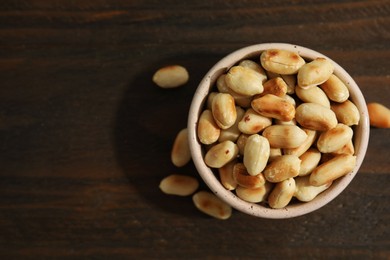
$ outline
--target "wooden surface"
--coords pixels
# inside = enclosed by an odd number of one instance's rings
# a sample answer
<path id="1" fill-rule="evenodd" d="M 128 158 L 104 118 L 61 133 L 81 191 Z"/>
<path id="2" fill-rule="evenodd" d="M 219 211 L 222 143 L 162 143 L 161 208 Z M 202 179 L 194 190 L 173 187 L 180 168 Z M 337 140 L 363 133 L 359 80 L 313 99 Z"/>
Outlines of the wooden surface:
<path id="1" fill-rule="evenodd" d="M 347 259 L 390 259 L 389 221 L 390 129 L 371 129 L 369 146 L 366 158 L 357 176 L 343 193 L 327 206 L 311 214 L 287 220 L 258 219 L 235 211 L 228 221 L 219 221 L 202 214 L 193 205 L 190 197 L 181 198 L 162 194 L 158 188 L 159 180 L 172 173 L 198 176 L 193 165 L 178 169 L 170 163 L 170 149 L 176 133 L 186 126 L 187 114 L 192 96 L 201 78 L 214 63 L 233 50 L 252 44 L 267 42 L 288 42 L 312 48 L 331 57 L 348 71 L 360 86 L 368 102 L 377 101 L 390 107 L 390 1 L 159 1 L 54 0 L 14 1 L 4 0 L 0 4 L 0 255 L 2 259 L 56 258 L 141 259 L 279 259 L 287 258 L 312 259 L 340 258 Z M 151 82 L 152 74 L 160 67 L 169 64 L 181 64 L 189 69 L 190 81 L 180 89 L 162 90 Z"/>

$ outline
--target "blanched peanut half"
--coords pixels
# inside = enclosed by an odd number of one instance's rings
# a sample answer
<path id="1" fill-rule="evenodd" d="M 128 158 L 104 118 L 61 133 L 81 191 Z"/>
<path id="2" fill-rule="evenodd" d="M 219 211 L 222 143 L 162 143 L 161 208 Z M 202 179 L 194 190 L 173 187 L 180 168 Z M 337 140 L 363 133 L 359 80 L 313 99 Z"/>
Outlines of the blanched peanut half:
<path id="1" fill-rule="evenodd" d="M 276 148 L 294 148 L 298 147 L 304 143 L 308 136 L 302 129 L 295 125 L 273 125 L 268 127 L 264 130 L 262 134 L 269 142 L 271 147 Z"/>
<path id="2" fill-rule="evenodd" d="M 238 127 L 238 124 L 244 115 L 245 113 L 244 109 L 238 106 L 236 106 L 237 119 L 233 125 L 227 129 L 222 129 L 219 137 L 218 141 L 221 142 L 228 140 L 235 142 L 237 142 L 236 141 L 241 133 Z"/>
<path id="3" fill-rule="evenodd" d="M 367 107 L 369 115 L 370 121 L 370 125 L 375 127 L 382 128 L 390 128 L 390 109 L 383 105 L 379 103 L 371 103 L 367 104 Z"/>
<path id="4" fill-rule="evenodd" d="M 267 79 L 267 75 L 265 71 L 261 65 L 256 62 L 252 60 L 242 60 L 239 64 L 239 66 L 246 67 L 251 69 L 259 73 L 262 78 L 262 82 L 264 83 Z"/>
<path id="5" fill-rule="evenodd" d="M 212 193 L 210 192 L 204 191 L 200 191 L 196 193 L 195 193 L 192 198 L 193 202 L 197 209 L 206 214 L 215 218 L 223 220 L 227 219 L 231 216 L 232 212 L 232 210 L 231 206 L 227 204 Z"/>
<path id="6" fill-rule="evenodd" d="M 308 63 L 307 63 L 300 68 L 298 72 L 297 79 L 298 85 L 303 88 L 305 88 L 321 84 L 330 78 L 333 72 L 334 68 L 332 63 L 327 59 L 319 57 Z"/>
<path id="7" fill-rule="evenodd" d="M 219 127 L 216 123 L 213 116 L 211 111 L 207 109 L 202 112 L 202 113 L 199 119 L 197 129 L 197 134 L 199 139 L 201 143 L 206 144 L 211 144 L 217 141 L 220 135 L 221 131 Z"/>
<path id="8" fill-rule="evenodd" d="M 329 99 L 335 102 L 339 102 L 340 103 L 346 101 L 349 97 L 349 91 L 345 84 L 339 79 L 336 75 L 332 74 L 327 81 L 320 85 L 321 89 L 325 92 Z"/>
<path id="9" fill-rule="evenodd" d="M 310 176 L 307 176 L 303 177 L 299 177 L 295 178 L 296 189 L 294 195 L 297 199 L 301 201 L 306 202 L 313 200 L 316 196 L 331 186 L 332 182 L 330 182 L 320 186 L 313 186 L 311 185 L 309 180 Z"/>
<path id="10" fill-rule="evenodd" d="M 181 167 L 187 164 L 191 159 L 191 155 L 189 147 L 188 138 L 188 132 L 187 128 L 180 130 L 176 137 L 174 141 L 171 153 L 171 160 L 174 165 L 178 167 Z"/>
<path id="11" fill-rule="evenodd" d="M 214 168 L 218 168 L 222 167 L 229 162 L 236 158 L 236 157 L 238 153 L 238 148 L 236 144 L 231 141 L 228 140 L 221 143 L 219 143 L 210 148 L 207 152 L 204 159 L 206 164 L 210 167 Z"/>
<path id="12" fill-rule="evenodd" d="M 243 187 L 251 189 L 258 188 L 265 184 L 265 180 L 264 176 L 261 172 L 257 175 L 253 176 L 248 174 L 247 170 L 243 163 L 236 163 L 233 168 L 233 177 L 237 184 Z"/>
<path id="13" fill-rule="evenodd" d="M 282 75 L 277 73 L 269 72 L 271 71 L 266 71 L 267 76 L 268 74 L 268 79 L 272 79 L 275 78 L 280 77 L 283 79 L 287 86 L 287 94 L 293 94 L 295 93 L 296 81 L 296 75 Z"/>
<path id="14" fill-rule="evenodd" d="M 354 155 L 355 151 L 354 146 L 352 141 L 351 139 L 348 143 L 341 148 L 331 153 L 334 155 L 343 154 L 347 154 Z"/>
<path id="15" fill-rule="evenodd" d="M 263 84 L 264 90 L 260 95 L 271 94 L 275 95 L 276 96 L 283 97 L 287 92 L 287 85 L 281 77 L 277 77 L 267 81 Z"/>
<path id="16" fill-rule="evenodd" d="M 338 122 L 350 126 L 354 125 L 358 125 L 360 119 L 360 115 L 359 111 L 355 105 L 355 104 L 350 101 L 351 100 L 347 100 L 341 103 L 332 103 L 331 106 L 332 111 L 334 112 L 337 118 Z"/>
<path id="17" fill-rule="evenodd" d="M 249 135 L 245 134 L 241 134 L 238 139 L 236 143 L 239 149 L 239 154 L 243 156 L 244 155 L 244 151 L 247 139 L 248 139 Z"/>
<path id="18" fill-rule="evenodd" d="M 190 195 L 195 192 L 198 188 L 199 187 L 199 183 L 196 178 L 189 176 L 173 174 L 164 178 L 160 183 L 159 187 L 164 193 L 174 195 L 182 196 L 186 196 Z"/>
<path id="19" fill-rule="evenodd" d="M 300 156 L 308 150 L 317 139 L 318 135 L 318 132 L 314 130 L 306 129 L 302 129 L 307 135 L 307 137 L 303 143 L 299 146 L 295 148 L 289 148 L 283 149 L 283 153 L 286 154 L 290 154 L 295 155 L 299 157 Z"/>
<path id="20" fill-rule="evenodd" d="M 330 109 L 315 103 L 303 103 L 296 108 L 296 117 L 295 117 L 297 121 L 302 127 L 307 128 L 312 130 L 325 131 L 330 129 L 336 126 L 338 122 L 335 113 Z"/>
<path id="21" fill-rule="evenodd" d="M 320 165 L 314 169 L 310 176 L 310 184 L 314 186 L 321 186 L 325 184 L 335 180 L 347 174 L 353 170 L 356 164 L 356 156 L 345 154 L 341 154 L 343 155 L 339 155 Z"/>
<path id="22" fill-rule="evenodd" d="M 265 177 L 267 181 L 274 183 L 280 182 L 289 178 L 297 177 L 299 173 L 301 160 L 297 156 L 293 155 L 282 155 L 282 156 L 275 158 L 271 163 L 266 166 L 263 172 L 264 176 Z"/>
<path id="23" fill-rule="evenodd" d="M 185 84 L 188 81 L 189 77 L 188 71 L 184 67 L 177 65 L 173 65 L 171 66 L 166 66 L 161 68 L 155 72 L 152 79 L 155 84 L 162 88 L 173 88 L 178 87 Z"/>
<path id="24" fill-rule="evenodd" d="M 279 148 L 270 148 L 270 151 L 269 162 L 271 162 L 275 159 L 281 156 L 282 156 L 282 150 Z"/>
<path id="25" fill-rule="evenodd" d="M 251 102 L 252 98 L 251 96 L 242 95 L 237 93 L 230 88 L 228 86 L 226 83 L 226 74 L 223 74 L 219 76 L 216 83 L 218 91 L 221 93 L 227 93 L 231 95 L 234 99 L 236 104 L 242 107 L 250 107 Z"/>
<path id="26" fill-rule="evenodd" d="M 218 126 L 222 129 L 226 129 L 230 127 L 235 123 L 237 116 L 236 108 L 235 104 L 234 99 L 230 94 L 224 93 L 218 93 L 214 98 L 212 104 L 212 113 L 215 120 Z"/>
<path id="27" fill-rule="evenodd" d="M 257 72 L 250 68 L 241 66 L 234 66 L 230 68 L 225 79 L 226 83 L 230 89 L 239 94 L 248 96 L 252 96 L 263 92 L 263 76 Z"/>
<path id="28" fill-rule="evenodd" d="M 298 71 L 305 63 L 304 59 L 297 54 L 297 53 L 285 50 L 269 49 L 270 50 L 263 51 L 260 57 L 261 64 L 265 70 L 280 74 L 294 74 L 298 72 Z"/>
<path id="29" fill-rule="evenodd" d="M 219 92 L 210 92 L 208 95 L 206 103 L 206 109 L 209 109 L 211 112 L 212 106 L 212 102 L 214 98 Z"/>
<path id="30" fill-rule="evenodd" d="M 289 121 L 293 119 L 295 115 L 295 109 L 293 105 L 288 101 L 284 98 L 280 97 L 270 94 L 267 94 L 263 96 L 258 96 L 254 97 L 251 103 L 252 108 L 258 113 L 266 117 L 270 117 L 284 121 Z"/>
<path id="31" fill-rule="evenodd" d="M 286 207 L 291 200 L 295 192 L 296 186 L 295 181 L 292 177 L 281 182 L 277 183 L 271 192 L 268 198 L 268 202 L 270 207 L 276 209 L 282 208 Z"/>
<path id="32" fill-rule="evenodd" d="M 310 148 L 303 154 L 299 157 L 301 160 L 300 168 L 299 172 L 299 176 L 305 176 L 310 174 L 318 165 L 321 159 L 321 153 L 315 148 Z"/>
<path id="33" fill-rule="evenodd" d="M 316 86 L 315 86 L 308 88 L 302 88 L 298 86 L 295 90 L 296 95 L 304 102 L 311 103 L 316 103 L 328 108 L 330 108 L 330 102 L 327 96 L 323 90 Z"/>
<path id="34" fill-rule="evenodd" d="M 249 136 L 246 142 L 244 150 L 243 162 L 247 170 L 250 175 L 254 176 L 262 172 L 266 165 L 269 157 L 270 151 L 270 147 L 269 143 L 267 139 L 257 134 Z"/>
<path id="35" fill-rule="evenodd" d="M 273 185 L 271 183 L 267 182 L 266 183 L 258 188 L 253 189 L 249 189 L 241 186 L 237 186 L 236 191 L 236 195 L 243 200 L 249 202 L 254 203 L 258 203 L 264 201 L 265 201 L 268 196 L 268 195 L 272 189 Z"/>
<path id="36" fill-rule="evenodd" d="M 272 119 L 263 116 L 254 111 L 251 107 L 245 113 L 244 115 L 238 124 L 238 128 L 242 133 L 249 134 L 253 134 L 257 133 L 261 131 L 265 128 L 271 125 L 272 125 Z"/>
<path id="37" fill-rule="evenodd" d="M 236 189 L 237 185 L 237 182 L 234 180 L 233 175 L 233 169 L 234 165 L 238 162 L 235 160 L 233 160 L 222 167 L 218 169 L 220 180 L 223 186 L 228 190 L 232 190 Z"/>
<path id="38" fill-rule="evenodd" d="M 351 140 L 353 135 L 353 131 L 350 127 L 343 124 L 337 124 L 337 126 L 331 129 L 321 133 L 318 139 L 317 143 L 317 147 L 320 152 L 325 153 L 330 153 L 339 150 Z"/>

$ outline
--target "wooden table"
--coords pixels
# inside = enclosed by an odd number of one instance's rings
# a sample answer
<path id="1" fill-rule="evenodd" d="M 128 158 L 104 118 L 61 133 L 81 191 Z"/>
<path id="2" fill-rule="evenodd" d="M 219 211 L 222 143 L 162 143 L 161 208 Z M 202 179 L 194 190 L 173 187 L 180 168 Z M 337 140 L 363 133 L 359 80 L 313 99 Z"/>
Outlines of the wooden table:
<path id="1" fill-rule="evenodd" d="M 56 258 L 147 259 L 280 259 L 288 258 L 311 259 L 315 258 L 390 259 L 389 220 L 390 130 L 372 128 L 367 155 L 357 176 L 343 193 L 328 205 L 311 214 L 287 220 L 258 219 L 236 211 L 229 220 L 220 221 L 204 215 L 193 206 L 191 197 L 166 196 L 157 188 L 161 179 L 172 173 L 198 175 L 192 163 L 182 169 L 174 167 L 170 160 L 171 145 L 177 132 L 186 126 L 187 115 L 192 96 L 199 82 L 211 66 L 229 52 L 248 45 L 266 42 L 288 42 L 312 48 L 331 57 L 348 71 L 358 83 L 368 102 L 376 101 L 390 107 L 390 1 L 252 1 L 110 1 L 100 0 L 63 1 L 5 1 L 0 2 L 0 253 L 2 259 Z M 162 90 L 150 81 L 156 69 L 168 64 L 181 64 L 189 70 L 190 78 L 188 84 L 178 89 Z"/>

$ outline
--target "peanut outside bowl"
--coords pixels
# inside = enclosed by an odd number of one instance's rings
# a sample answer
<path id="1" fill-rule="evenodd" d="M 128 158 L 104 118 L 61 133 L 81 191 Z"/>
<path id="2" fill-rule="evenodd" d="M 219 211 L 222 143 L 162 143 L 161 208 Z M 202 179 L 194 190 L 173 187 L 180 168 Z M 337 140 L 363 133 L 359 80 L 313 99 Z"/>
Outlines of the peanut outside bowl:
<path id="1" fill-rule="evenodd" d="M 233 52 L 222 59 L 211 68 L 200 83 L 194 95 L 191 105 L 188 119 L 189 143 L 193 161 L 201 177 L 207 185 L 217 196 L 237 210 L 257 217 L 275 219 L 291 218 L 312 212 L 322 207 L 337 197 L 349 184 L 357 173 L 365 156 L 367 148 L 369 136 L 369 122 L 368 113 L 365 100 L 358 86 L 349 74 L 339 65 L 329 58 L 322 54 L 313 50 L 303 47 L 295 45 L 282 43 L 266 43 L 248 46 Z M 360 120 L 359 125 L 354 127 L 354 136 L 355 154 L 357 157 L 357 162 L 353 171 L 333 182 L 330 188 L 320 194 L 310 202 L 295 202 L 282 209 L 275 209 L 259 204 L 247 202 L 236 196 L 234 192 L 225 189 L 212 169 L 207 166 L 204 161 L 204 153 L 203 146 L 199 141 L 197 137 L 197 123 L 200 115 L 204 108 L 204 104 L 211 89 L 215 86 L 215 82 L 220 75 L 227 72 L 228 69 L 243 59 L 255 58 L 258 62 L 261 52 L 268 49 L 282 49 L 296 52 L 306 60 L 311 60 L 321 56 L 328 59 L 334 64 L 334 74 L 340 78 L 348 87 L 350 94 L 350 98 L 356 105 L 360 113 Z"/>

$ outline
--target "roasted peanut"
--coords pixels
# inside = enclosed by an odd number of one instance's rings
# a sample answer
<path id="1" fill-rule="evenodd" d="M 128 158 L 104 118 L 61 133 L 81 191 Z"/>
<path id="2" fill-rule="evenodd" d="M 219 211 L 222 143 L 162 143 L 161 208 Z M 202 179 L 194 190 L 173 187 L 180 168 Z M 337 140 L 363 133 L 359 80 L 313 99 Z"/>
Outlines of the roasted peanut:
<path id="1" fill-rule="evenodd" d="M 224 142 L 222 141 L 229 140 L 235 142 L 238 138 L 241 133 L 238 127 L 238 125 L 245 113 L 244 109 L 238 106 L 236 106 L 236 110 L 237 116 L 235 123 L 230 127 L 226 129 L 222 129 L 218 140 L 220 142 Z"/>
<path id="2" fill-rule="evenodd" d="M 321 88 L 326 94 L 330 100 L 340 103 L 346 101 L 349 97 L 349 91 L 345 84 L 335 75 L 333 74 L 329 77 L 330 78 L 320 85 Z"/>
<path id="3" fill-rule="evenodd" d="M 235 122 L 237 117 L 237 113 L 235 104 L 234 99 L 230 94 L 224 93 L 219 93 L 213 98 L 212 107 L 212 113 L 216 123 L 222 129 L 226 129 L 232 126 Z"/>
<path id="4" fill-rule="evenodd" d="M 312 86 L 314 87 L 306 88 L 296 87 L 295 92 L 298 97 L 304 102 L 311 103 L 316 103 L 328 108 L 330 108 L 330 102 L 327 96 L 324 91 L 320 88 L 316 86 Z"/>
<path id="5" fill-rule="evenodd" d="M 287 86 L 287 94 L 293 94 L 295 93 L 296 81 L 296 75 L 284 75 L 275 73 L 268 71 L 266 71 L 267 76 L 268 74 L 268 79 L 273 79 L 279 77 L 280 77 L 283 79 Z"/>
<path id="6" fill-rule="evenodd" d="M 210 92 L 207 98 L 206 105 L 206 109 L 209 109 L 211 112 L 212 106 L 212 102 L 214 98 L 218 93 L 219 92 Z"/>
<path id="7" fill-rule="evenodd" d="M 156 71 L 152 79 L 155 84 L 162 88 L 173 88 L 178 87 L 185 84 L 188 81 L 189 77 L 188 71 L 183 66 L 175 65 L 171 65 L 173 66 L 169 66 L 163 67 Z"/>
<path id="8" fill-rule="evenodd" d="M 342 154 L 336 156 L 328 161 L 320 165 L 314 169 L 310 176 L 310 184 L 314 186 L 321 186 L 347 174 L 352 171 L 356 164 L 356 156 L 346 154 Z"/>
<path id="9" fill-rule="evenodd" d="M 315 103 L 303 103 L 296 108 L 296 117 L 295 117 L 297 121 L 302 127 L 307 128 L 312 130 L 325 131 L 330 129 L 336 126 L 338 122 L 335 113 L 330 109 Z"/>
<path id="10" fill-rule="evenodd" d="M 244 150 L 243 162 L 249 174 L 253 176 L 258 174 L 262 172 L 266 165 L 269 157 L 270 151 L 270 147 L 269 143 L 267 139 L 257 134 L 249 136 L 246 142 Z"/>
<path id="11" fill-rule="evenodd" d="M 267 81 L 263 83 L 264 91 L 260 95 L 272 94 L 276 96 L 283 97 L 287 92 L 287 85 L 281 77 L 277 77 Z"/>
<path id="12" fill-rule="evenodd" d="M 262 134 L 269 142 L 271 147 L 276 148 L 294 148 L 298 147 L 304 143 L 308 136 L 302 129 L 295 125 L 273 125 L 268 127 L 264 130 Z"/>
<path id="13" fill-rule="evenodd" d="M 202 112 L 202 113 L 199 119 L 197 129 L 197 134 L 199 139 L 201 143 L 206 144 L 211 144 L 217 141 L 220 135 L 221 131 L 221 130 L 215 121 L 211 111 L 207 109 Z"/>
<path id="14" fill-rule="evenodd" d="M 187 128 L 185 128 L 180 131 L 177 135 L 174 141 L 171 153 L 171 160 L 174 165 L 178 167 L 181 167 L 187 164 L 191 159 L 191 155 L 189 147 L 188 138 L 188 132 Z"/>
<path id="15" fill-rule="evenodd" d="M 271 163 L 266 166 L 263 172 L 265 177 L 267 181 L 274 183 L 280 182 L 289 178 L 297 177 L 299 173 L 301 160 L 297 156 L 293 155 L 282 155 L 282 156 L 275 158 Z"/>
<path id="16" fill-rule="evenodd" d="M 218 77 L 216 85 L 217 85 L 217 88 L 220 93 L 227 93 L 231 95 L 234 99 L 236 104 L 242 107 L 250 107 L 251 102 L 252 98 L 251 96 L 242 95 L 238 93 L 237 93 L 230 88 L 228 86 L 226 82 L 226 74 L 223 74 Z"/>
<path id="17" fill-rule="evenodd" d="M 288 101 L 284 98 L 280 97 L 270 94 L 265 94 L 267 95 L 254 97 L 251 103 L 252 108 L 258 113 L 263 116 L 278 119 L 284 121 L 289 121 L 293 119 L 295 115 L 295 109 L 293 105 Z"/>
<path id="18" fill-rule="evenodd" d="M 341 103 L 332 103 L 331 106 L 332 111 L 334 112 L 336 116 L 339 123 L 342 123 L 349 126 L 356 125 L 359 123 L 360 119 L 360 115 L 359 111 L 354 103 L 353 103 L 349 100 L 347 100 Z"/>
<path id="19" fill-rule="evenodd" d="M 375 127 L 382 128 L 390 128 L 390 109 L 383 105 L 379 103 L 371 103 L 367 104 L 367 107 L 369 115 L 370 121 L 370 125 Z"/>
<path id="20" fill-rule="evenodd" d="M 330 78 L 333 72 L 334 68 L 332 63 L 328 59 L 322 58 L 317 58 L 312 61 L 303 65 L 298 71 L 297 80 L 299 87 L 305 88 L 321 84 Z"/>
<path id="21" fill-rule="evenodd" d="M 285 50 L 272 49 L 263 51 L 260 57 L 260 61 L 263 68 L 269 71 L 280 74 L 294 74 L 298 72 L 298 71 L 305 63 L 304 59 L 296 53 Z"/>
<path id="22" fill-rule="evenodd" d="M 262 75 L 250 68 L 241 66 L 233 66 L 228 72 L 225 79 L 226 83 L 230 89 L 239 94 L 248 96 L 252 96 L 256 94 L 259 94 L 263 92 L 263 79 Z"/>
<path id="23" fill-rule="evenodd" d="M 239 63 L 239 67 L 240 66 L 244 67 L 249 68 L 260 74 L 263 84 L 267 79 L 267 75 L 265 71 L 261 66 L 261 65 L 255 62 L 256 61 L 248 60 L 243 60 Z"/>
<path id="24" fill-rule="evenodd" d="M 354 155 L 355 151 L 354 146 L 352 140 L 349 140 L 348 143 L 341 148 L 331 153 L 334 155 L 343 154 L 347 154 Z"/>
<path id="25" fill-rule="evenodd" d="M 277 183 L 271 192 L 268 198 L 268 202 L 271 208 L 273 208 L 277 209 L 286 207 L 291 200 L 295 192 L 296 186 L 295 181 L 292 177 L 281 182 Z"/>
<path id="26" fill-rule="evenodd" d="M 234 178 L 233 175 L 233 169 L 234 165 L 238 162 L 235 160 L 234 160 L 230 162 L 218 169 L 220 180 L 223 186 L 228 190 L 232 190 L 236 189 L 237 185 L 237 183 Z"/>
<path id="27" fill-rule="evenodd" d="M 198 189 L 199 185 L 199 183 L 197 179 L 193 177 L 189 176 L 173 174 L 164 178 L 160 183 L 159 187 L 164 193 L 174 195 L 183 196 L 187 196 L 192 194 Z"/>
<path id="28" fill-rule="evenodd" d="M 209 192 L 205 191 L 198 191 L 198 192 L 194 194 L 192 198 L 193 202 L 197 209 L 206 214 L 215 218 L 223 220 L 227 219 L 231 216 L 232 212 L 232 210 L 231 206 L 230 206 L 220 199 L 215 195 Z"/>
<path id="29" fill-rule="evenodd" d="M 233 177 L 237 184 L 243 187 L 251 189 L 258 188 L 265 184 L 265 180 L 264 175 L 260 173 L 254 176 L 248 174 L 247 170 L 243 163 L 236 163 L 233 168 Z"/>
<path id="30" fill-rule="evenodd" d="M 266 183 L 258 188 L 252 189 L 246 188 L 241 186 L 237 186 L 236 191 L 236 195 L 243 200 L 248 202 L 257 203 L 264 201 L 265 201 L 268 196 L 268 195 L 272 189 L 273 185 L 271 183 L 267 182 Z"/>
<path id="31" fill-rule="evenodd" d="M 310 174 L 318 165 L 321 159 L 321 153 L 315 148 L 310 148 L 303 154 L 299 157 L 301 160 L 300 168 L 299 172 L 299 176 L 305 176 Z"/>
<path id="32" fill-rule="evenodd" d="M 242 133 L 247 134 L 253 134 L 257 133 L 261 131 L 265 128 L 271 125 L 272 125 L 272 121 L 270 118 L 262 116 L 256 112 L 251 108 L 249 108 L 245 113 L 244 115 L 238 124 L 238 128 Z"/>
<path id="33" fill-rule="evenodd" d="M 309 180 L 310 176 L 306 176 L 304 177 L 299 177 L 295 178 L 296 189 L 294 195 L 298 200 L 305 202 L 311 201 L 312 200 L 318 195 L 322 192 L 327 189 L 331 186 L 332 182 L 325 183 L 324 185 L 319 186 L 315 186 L 311 185 Z"/>
<path id="34" fill-rule="evenodd" d="M 329 153 L 334 152 L 340 149 L 349 142 L 352 138 L 353 134 L 353 130 L 349 127 L 343 124 L 337 124 L 337 126 L 333 128 L 323 132 L 320 135 L 317 142 L 317 147 L 320 152 L 325 153 Z"/>
<path id="35" fill-rule="evenodd" d="M 307 135 L 307 137 L 302 144 L 295 148 L 287 148 L 283 149 L 283 153 L 285 154 L 289 154 L 298 156 L 299 157 L 300 156 L 308 150 L 316 140 L 318 136 L 318 135 L 317 131 L 308 129 L 302 129 Z"/>
<path id="36" fill-rule="evenodd" d="M 235 159 L 238 153 L 238 148 L 236 144 L 233 142 L 228 140 L 221 143 L 219 143 L 210 148 L 207 152 L 204 159 L 206 164 L 210 167 L 215 168 L 219 168 L 223 166 L 234 159 Z"/>

